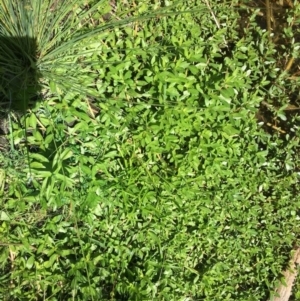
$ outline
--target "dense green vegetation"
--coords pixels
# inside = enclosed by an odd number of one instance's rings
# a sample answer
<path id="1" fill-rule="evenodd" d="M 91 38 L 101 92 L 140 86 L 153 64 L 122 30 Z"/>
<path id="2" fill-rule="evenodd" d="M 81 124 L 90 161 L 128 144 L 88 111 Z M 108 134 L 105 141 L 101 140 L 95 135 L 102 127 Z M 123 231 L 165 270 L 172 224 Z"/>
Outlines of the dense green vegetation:
<path id="1" fill-rule="evenodd" d="M 259 11 L 248 1 L 131 1 L 116 3 L 106 1 L 54 0 L 0 0 L 0 105 L 8 130 L 0 152 L 0 300 L 146 300 L 220 300 L 261 301 L 269 298 L 294 246 L 299 242 L 300 199 L 299 194 L 299 83 L 298 74 L 300 5 L 296 3 L 294 9 L 286 9 L 277 32 L 271 37 L 261 22 Z"/>

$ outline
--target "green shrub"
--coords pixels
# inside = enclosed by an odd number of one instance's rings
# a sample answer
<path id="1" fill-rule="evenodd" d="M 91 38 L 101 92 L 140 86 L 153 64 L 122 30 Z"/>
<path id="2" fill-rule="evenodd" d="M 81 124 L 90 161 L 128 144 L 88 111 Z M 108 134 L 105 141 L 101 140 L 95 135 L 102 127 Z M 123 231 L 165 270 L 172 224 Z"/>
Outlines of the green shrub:
<path id="1" fill-rule="evenodd" d="M 3 196 L 0 216 L 1 268 L 0 296 L 4 300 L 248 300 L 266 300 L 299 235 L 299 230 L 296 226 L 299 219 L 299 129 L 296 114 L 287 131 L 277 131 L 272 135 L 257 123 L 256 114 L 262 101 L 276 99 L 278 117 L 284 119 L 287 92 L 282 89 L 289 82 L 291 91 L 296 91 L 298 83 L 276 67 L 277 51 L 265 31 L 258 27 L 252 14 L 247 29 L 241 33 L 238 28 L 239 12 L 221 1 L 214 1 L 213 12 L 204 4 L 193 6 L 191 1 L 140 3 L 116 7 L 117 18 L 112 15 L 109 21 L 100 18 L 110 10 L 107 2 L 94 1 L 76 5 L 81 1 L 27 1 L 30 5 L 19 8 L 19 2 L 2 0 L 0 4 L 0 17 L 5 16 L 5 3 L 16 16 L 15 30 L 26 29 L 22 36 L 34 41 L 38 56 L 33 56 L 34 70 L 24 69 L 35 78 L 34 93 L 24 97 L 24 88 L 20 89 L 22 95 L 11 100 L 32 102 L 27 112 L 20 117 L 11 116 L 14 150 L 1 154 L 0 188 Z M 6 39 L 12 20 L 1 21 L 0 34 Z M 299 50 L 295 41 L 291 48 L 281 55 L 288 57 Z M 1 70 L 5 69 L 6 54 L 1 46 L 0 58 Z M 3 96 L 14 88 L 4 83 Z M 52 14 L 54 4 L 58 5 L 56 13 Z M 211 13 L 218 17 L 218 27 Z"/>

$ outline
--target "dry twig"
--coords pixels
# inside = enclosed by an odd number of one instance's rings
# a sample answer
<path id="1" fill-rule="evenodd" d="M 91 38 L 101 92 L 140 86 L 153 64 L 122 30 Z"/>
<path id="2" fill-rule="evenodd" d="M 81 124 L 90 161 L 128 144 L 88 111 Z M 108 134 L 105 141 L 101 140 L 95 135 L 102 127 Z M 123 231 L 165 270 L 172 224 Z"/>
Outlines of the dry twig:
<path id="1" fill-rule="evenodd" d="M 219 30 L 220 28 L 221 30 L 220 24 L 211 7 L 208 1 L 209 0 L 204 0 L 206 5 L 207 5 L 208 8 Z M 224 37 L 223 38 L 224 42 L 227 47 L 228 47 L 227 43 Z"/>
<path id="2" fill-rule="evenodd" d="M 270 0 L 266 0 L 266 15 L 267 25 L 267 29 L 269 33 L 269 37 L 271 40 L 271 29 L 272 31 L 271 26 L 271 11 Z"/>
<path id="3" fill-rule="evenodd" d="M 292 57 L 288 62 L 285 68 L 285 71 L 289 71 L 290 70 L 292 66 L 294 61 L 294 57 Z"/>

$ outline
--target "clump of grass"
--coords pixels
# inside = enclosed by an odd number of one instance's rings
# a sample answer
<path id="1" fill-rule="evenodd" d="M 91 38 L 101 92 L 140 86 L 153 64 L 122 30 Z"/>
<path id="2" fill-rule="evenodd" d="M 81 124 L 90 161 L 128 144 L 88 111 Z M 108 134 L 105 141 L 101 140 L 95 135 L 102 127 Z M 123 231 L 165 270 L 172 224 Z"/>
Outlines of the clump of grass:
<path id="1" fill-rule="evenodd" d="M 24 110 L 27 108 L 29 100 L 35 97 L 44 89 L 49 87 L 49 83 L 60 83 L 61 85 L 69 88 L 74 86 L 78 81 L 75 74 L 71 75 L 70 69 L 75 70 L 76 60 L 83 56 L 78 53 L 82 50 L 78 45 L 78 41 L 82 41 L 83 37 L 81 30 L 87 20 L 87 16 L 97 10 L 99 7 L 98 3 L 92 7 L 88 7 L 84 5 L 84 1 L 49 1 L 27 1 L 23 2 L 15 1 L 1 1 L 1 27 L 0 31 L 1 43 L 0 54 L 2 95 L 10 101 L 13 106 Z"/>

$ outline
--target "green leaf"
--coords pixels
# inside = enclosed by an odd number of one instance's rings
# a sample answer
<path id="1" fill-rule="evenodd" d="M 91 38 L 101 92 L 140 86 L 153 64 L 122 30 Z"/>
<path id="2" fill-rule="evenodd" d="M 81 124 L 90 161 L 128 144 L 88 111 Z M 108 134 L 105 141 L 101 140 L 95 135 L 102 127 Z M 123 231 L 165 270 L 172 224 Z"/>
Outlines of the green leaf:
<path id="1" fill-rule="evenodd" d="M 44 169 L 45 167 L 42 163 L 36 162 L 32 162 L 31 164 L 30 162 L 30 167 L 33 168 L 40 169 Z"/>
<path id="2" fill-rule="evenodd" d="M 35 258 L 36 257 L 32 256 L 26 261 L 26 265 L 25 265 L 27 269 L 31 269 L 33 266 L 35 262 Z"/>
<path id="3" fill-rule="evenodd" d="M 32 153 L 31 152 L 30 157 L 39 161 L 40 162 L 49 162 L 49 160 L 44 156 L 40 154 L 36 153 Z"/>
<path id="4" fill-rule="evenodd" d="M 9 221 L 10 219 L 8 215 L 5 211 L 1 211 L 0 214 L 0 220 L 3 221 Z"/>
<path id="5" fill-rule="evenodd" d="M 73 152 L 69 149 L 65 149 L 61 154 L 60 156 L 60 160 L 63 161 L 68 159 L 73 156 Z"/>

